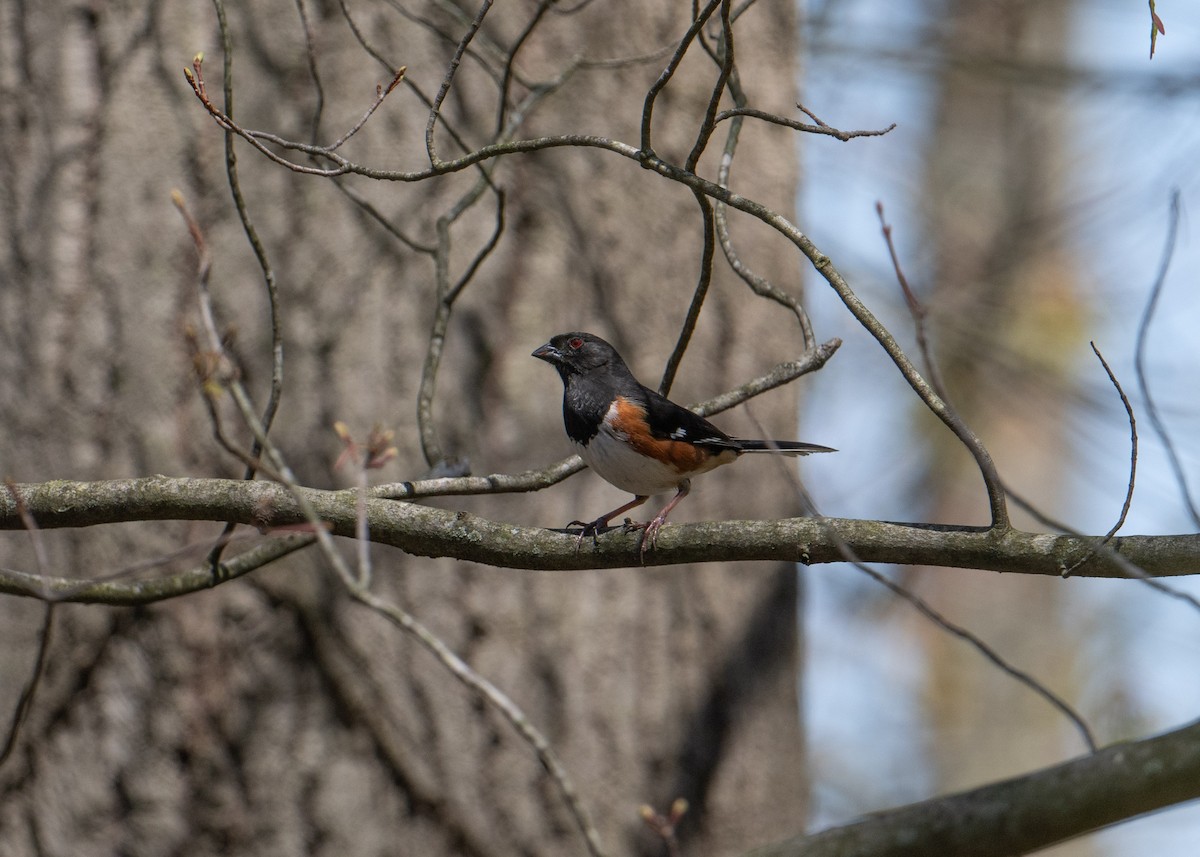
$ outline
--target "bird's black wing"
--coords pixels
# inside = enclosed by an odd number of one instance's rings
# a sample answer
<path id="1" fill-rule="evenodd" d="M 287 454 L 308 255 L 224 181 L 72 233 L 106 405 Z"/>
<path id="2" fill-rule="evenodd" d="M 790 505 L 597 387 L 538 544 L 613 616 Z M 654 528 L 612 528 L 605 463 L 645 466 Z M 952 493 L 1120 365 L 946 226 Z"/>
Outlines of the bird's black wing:
<path id="1" fill-rule="evenodd" d="M 717 453 L 726 450 L 741 451 L 740 444 L 701 416 L 671 401 L 655 391 L 641 386 L 642 402 L 638 402 L 645 407 L 651 434 L 657 438 L 689 442 Z"/>
<path id="2" fill-rule="evenodd" d="M 755 440 L 730 437 L 706 419 L 639 384 L 645 401 L 640 403 L 646 408 L 648 421 L 652 435 L 659 438 L 687 441 L 718 454 L 726 449 L 738 452 L 770 452 L 787 455 L 805 455 L 816 452 L 836 452 L 833 448 L 804 442 L 779 440 Z"/>

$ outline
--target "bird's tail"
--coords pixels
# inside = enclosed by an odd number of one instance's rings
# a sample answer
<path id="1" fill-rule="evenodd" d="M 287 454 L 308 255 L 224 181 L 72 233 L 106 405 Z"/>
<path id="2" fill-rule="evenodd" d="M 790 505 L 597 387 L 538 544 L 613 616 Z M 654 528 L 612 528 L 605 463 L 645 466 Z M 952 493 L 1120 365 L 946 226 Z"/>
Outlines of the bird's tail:
<path id="1" fill-rule="evenodd" d="M 813 453 L 821 453 L 834 452 L 838 450 L 824 446 L 810 443 L 794 441 L 736 439 L 740 450 L 744 452 L 765 452 L 788 455 L 805 455 Z"/>

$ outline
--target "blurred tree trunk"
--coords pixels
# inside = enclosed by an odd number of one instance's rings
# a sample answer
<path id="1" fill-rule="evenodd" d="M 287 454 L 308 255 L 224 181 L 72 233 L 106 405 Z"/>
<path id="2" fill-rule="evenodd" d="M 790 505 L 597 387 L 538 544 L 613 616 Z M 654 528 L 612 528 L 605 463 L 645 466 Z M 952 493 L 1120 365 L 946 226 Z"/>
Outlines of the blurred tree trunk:
<path id="1" fill-rule="evenodd" d="M 989 446 L 1008 485 L 1046 511 L 1060 508 L 1071 455 L 1066 419 L 1071 395 L 1070 356 L 1079 353 L 1081 325 L 1086 309 L 1079 297 L 1071 248 L 1064 242 L 1062 162 L 1070 156 L 1051 68 L 1064 62 L 1073 5 L 1010 1 L 955 0 L 931 14 L 941 51 L 934 118 L 927 146 L 925 181 L 921 192 L 935 276 L 924 299 L 931 314 L 935 353 L 952 401 Z M 1083 749 L 1069 722 L 1044 701 L 996 669 L 987 669 L 975 651 L 918 619 L 927 659 L 928 747 L 941 793 L 1033 769 Z M 1075 698 L 1077 645 L 1054 637 L 1063 605 L 1061 580 L 949 574 L 929 569 L 920 572 L 920 590 L 954 621 L 977 634 L 1009 660 L 1067 698 Z M 931 520 L 986 524 L 988 507 L 973 464 L 943 429 L 932 426 L 927 494 Z M 1015 524 L 1030 525 L 1029 519 L 1014 508 Z M 1087 844 L 1066 846 L 1072 854 L 1086 853 Z"/>
<path id="2" fill-rule="evenodd" d="M 139 609 L 61 608 L 46 675 L 14 756 L 0 771 L 0 854 L 580 854 L 584 846 L 530 749 L 409 639 L 348 600 L 315 555 L 301 555 L 210 593 Z M 7 5 L 0 24 L 2 241 L 0 252 L 0 465 L 17 481 L 155 474 L 240 475 L 241 465 L 219 453 L 194 381 L 182 330 L 197 323 L 193 247 L 168 195 L 180 186 L 200 221 L 213 254 L 212 292 L 261 402 L 270 376 L 270 333 L 262 280 L 229 197 L 220 132 L 195 101 L 180 71 L 204 50 L 210 95 L 220 104 L 220 43 L 212 7 L 178 2 L 85 5 L 51 2 Z M 642 802 L 663 810 L 679 795 L 693 804 L 681 833 L 692 857 L 744 848 L 794 832 L 807 799 L 796 700 L 795 572 L 789 567 L 704 567 L 540 575 L 428 560 L 376 549 L 377 589 L 405 606 L 518 703 L 558 750 L 613 853 L 662 850 L 636 816 Z M 433 417 L 449 454 L 483 474 L 542 466 L 570 452 L 559 421 L 560 382 L 528 353 L 555 332 L 582 327 L 612 338 L 645 382 L 655 384 L 678 333 L 699 269 L 701 235 L 695 199 L 629 162 L 592 150 L 555 150 L 502 163 L 495 179 L 508 190 L 507 231 L 452 316 Z M 417 479 L 428 470 L 416 441 L 414 404 L 435 305 L 432 261 L 382 231 L 327 180 L 296 176 L 237 144 L 246 201 L 278 278 L 286 359 L 284 395 L 273 435 L 305 483 L 337 484 L 334 418 L 362 433 L 374 422 L 396 427 L 401 454 L 381 479 Z M 247 126 L 308 140 L 317 103 L 296 3 L 231 5 L 237 117 Z M 720 270 L 672 397 L 685 402 L 715 395 L 802 349 L 788 318 Z M 549 18 L 520 57 L 525 79 L 549 78 L 567 57 L 643 57 L 680 36 L 688 4 L 595 5 Z M 642 97 L 667 59 L 579 70 L 520 133 L 598 133 L 637 143 Z M 304 4 L 325 102 L 316 140 L 332 141 L 357 120 L 389 72 L 357 43 L 337 3 Z M 217 528 L 172 523 L 52 536 L 49 572 L 94 577 L 196 542 L 198 563 Z M 797 30 L 791 3 L 757 4 L 738 19 L 743 80 L 762 109 L 792 112 Z M 764 461 L 708 475 L 675 517 L 783 517 L 797 512 L 786 477 Z M 454 46 L 389 6 L 349 5 L 368 45 L 434 95 Z M 626 498 L 587 472 L 543 493 L 447 502 L 500 519 L 557 526 L 601 513 Z M 733 180 L 743 193 L 790 212 L 798 181 L 793 132 L 763 124 L 745 128 Z M 471 170 L 419 186 L 346 180 L 416 242 L 434 244 L 433 224 L 477 179 Z M 409 94 L 394 94 L 346 148 L 357 162 L 418 168 L 427 111 Z M 695 50 L 659 106 L 657 149 L 683 159 L 715 75 Z M 0 686 L 9 711 L 30 666 L 41 605 L 0 601 Z M 467 57 L 443 116 L 473 144 L 491 134 L 494 83 Z M 790 288 L 798 265 L 786 252 L 762 253 L 772 239 L 733 217 L 735 236 L 760 273 Z M 492 229 L 489 202 L 456 223 L 450 265 L 459 273 Z M 534 6 L 498 3 L 474 48 L 512 45 Z M 779 391 L 754 406 L 755 416 L 783 438 L 796 426 L 796 393 Z M 465 26 L 447 4 L 418 13 L 455 40 Z M 8 534 L 6 565 L 34 567 L 26 536 Z M 721 418 L 732 433 L 755 434 L 744 415 Z"/>

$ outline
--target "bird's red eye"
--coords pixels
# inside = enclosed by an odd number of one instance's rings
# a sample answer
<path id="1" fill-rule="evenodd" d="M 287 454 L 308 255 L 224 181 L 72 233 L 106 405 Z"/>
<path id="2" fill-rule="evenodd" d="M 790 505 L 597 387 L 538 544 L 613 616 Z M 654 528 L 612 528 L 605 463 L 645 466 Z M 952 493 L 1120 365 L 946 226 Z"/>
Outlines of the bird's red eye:
<path id="1" fill-rule="evenodd" d="M 569 340 L 568 345 L 573 349 L 577 350 L 583 347 L 584 343 L 583 339 L 579 337 L 575 337 Z"/>

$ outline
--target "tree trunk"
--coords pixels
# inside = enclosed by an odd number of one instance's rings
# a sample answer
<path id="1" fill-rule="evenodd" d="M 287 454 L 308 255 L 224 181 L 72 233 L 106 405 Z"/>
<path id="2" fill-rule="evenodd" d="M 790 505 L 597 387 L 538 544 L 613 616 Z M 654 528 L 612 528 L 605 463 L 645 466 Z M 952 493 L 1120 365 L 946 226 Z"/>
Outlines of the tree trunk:
<path id="1" fill-rule="evenodd" d="M 134 610 L 60 606 L 46 670 L 14 755 L 0 770 L 0 854 L 581 854 L 584 844 L 529 746 L 407 636 L 349 599 L 314 552 L 203 594 Z M 230 199 L 220 132 L 190 91 L 181 70 L 202 49 L 209 96 L 221 105 L 221 45 L 213 10 L 202 4 L 46 4 L 10 5 L 0 26 L 3 140 L 0 287 L 0 461 L 17 481 L 157 474 L 239 476 L 243 465 L 220 451 L 194 380 L 184 329 L 198 327 L 194 247 L 169 198 L 181 187 L 212 251 L 211 292 L 261 408 L 271 379 L 271 334 L 263 279 Z M 557 750 L 612 853 L 662 850 L 637 816 L 639 803 L 663 811 L 680 795 L 692 804 L 679 831 L 691 857 L 745 848 L 796 832 L 806 799 L 797 699 L 796 580 L 792 567 L 716 566 L 539 575 L 424 559 L 381 548 L 374 550 L 376 591 L 404 606 L 519 704 Z M 453 308 L 431 417 L 446 459 L 463 459 L 476 474 L 537 468 L 567 454 L 557 378 L 529 353 L 556 332 L 583 327 L 612 339 L 645 383 L 655 386 L 690 302 L 703 248 L 698 205 L 689 192 L 606 152 L 565 148 L 503 161 L 494 177 L 507 191 L 505 234 Z M 417 441 L 415 405 L 437 300 L 432 258 L 395 239 L 328 181 L 275 167 L 241 141 L 235 145 L 245 199 L 279 286 L 285 360 L 283 400 L 271 435 L 306 485 L 346 484 L 331 423 L 342 419 L 360 436 L 375 422 L 395 428 L 399 454 L 381 480 L 417 479 L 430 470 Z M 332 142 L 358 120 L 391 73 L 361 47 L 337 3 L 303 4 L 324 98 L 320 126 L 298 3 L 231 5 L 236 121 L 296 139 Z M 789 318 L 720 267 L 672 397 L 687 402 L 720 393 L 803 349 Z M 575 14 L 551 12 L 520 54 L 519 81 L 550 79 L 569 58 L 645 57 L 685 32 L 687 4 L 574 5 Z M 643 97 L 668 60 L 661 52 L 653 60 L 579 69 L 533 113 L 518 135 L 595 132 L 637 144 Z M 48 572 L 92 578 L 196 544 L 176 565 L 199 564 L 219 529 L 187 523 L 47 534 Z M 447 3 L 408 18 L 388 6 L 348 7 L 364 43 L 433 97 L 465 25 Z M 758 107 L 788 114 L 794 102 L 796 24 L 790 3 L 754 5 L 737 20 L 741 77 Z M 785 517 L 798 511 L 785 472 L 761 459 L 703 477 L 675 518 Z M 438 501 L 502 520 L 558 526 L 590 518 L 628 499 L 588 472 L 541 493 Z M 434 224 L 479 178 L 471 169 L 416 185 L 340 179 L 418 244 L 436 244 Z M 793 132 L 763 124 L 745 127 L 732 181 L 742 193 L 790 212 L 798 181 Z M 428 109 L 401 87 L 343 149 L 354 162 L 420 169 Z M 656 150 L 682 161 L 690 148 L 717 68 L 694 49 L 656 108 Z M 437 131 L 443 158 L 458 156 L 447 126 L 476 146 L 493 132 L 496 85 L 467 53 Z M 2 601 L 0 681 L 10 711 L 35 654 L 40 604 Z M 797 264 L 763 230 L 731 217 L 735 240 L 760 274 L 793 291 Z M 450 226 L 450 273 L 461 276 L 494 227 L 489 200 Z M 471 49 L 483 53 L 514 45 L 534 6 L 497 3 Z M 776 392 L 752 409 L 773 436 L 792 436 L 797 394 Z M 36 569 L 28 536 L 6 535 L 7 566 Z M 717 419 L 732 434 L 758 436 L 746 415 Z M 248 433 L 223 412 L 225 431 L 248 448 Z M 715 175 L 717 141 L 700 169 Z"/>

